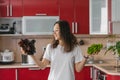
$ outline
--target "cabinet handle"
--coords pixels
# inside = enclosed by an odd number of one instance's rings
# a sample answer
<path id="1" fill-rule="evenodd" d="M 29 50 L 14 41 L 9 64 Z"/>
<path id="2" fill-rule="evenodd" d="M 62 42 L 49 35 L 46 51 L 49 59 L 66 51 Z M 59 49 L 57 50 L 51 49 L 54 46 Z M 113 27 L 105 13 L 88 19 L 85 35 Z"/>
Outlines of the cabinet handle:
<path id="1" fill-rule="evenodd" d="M 74 33 L 74 22 L 72 22 L 72 33 Z"/>
<path id="2" fill-rule="evenodd" d="M 7 16 L 9 16 L 9 5 L 7 5 Z"/>
<path id="3" fill-rule="evenodd" d="M 75 23 L 75 33 L 77 33 L 78 29 L 78 25 L 76 21 Z"/>
<path id="4" fill-rule="evenodd" d="M 94 68 L 90 67 L 90 77 L 92 80 L 93 76 L 93 69 Z"/>
<path id="5" fill-rule="evenodd" d="M 33 68 L 29 68 L 29 70 L 40 70 L 40 68 L 38 67 L 31 67 Z"/>
<path id="6" fill-rule="evenodd" d="M 44 13 L 42 13 L 40 14 L 38 13 L 34 15 L 39 16 L 46 16 L 48 14 Z"/>
<path id="7" fill-rule="evenodd" d="M 18 80 L 18 70 L 16 68 L 15 73 L 15 77 L 16 79 L 14 80 Z"/>
<path id="8" fill-rule="evenodd" d="M 12 5 L 10 5 L 10 16 L 12 16 Z"/>

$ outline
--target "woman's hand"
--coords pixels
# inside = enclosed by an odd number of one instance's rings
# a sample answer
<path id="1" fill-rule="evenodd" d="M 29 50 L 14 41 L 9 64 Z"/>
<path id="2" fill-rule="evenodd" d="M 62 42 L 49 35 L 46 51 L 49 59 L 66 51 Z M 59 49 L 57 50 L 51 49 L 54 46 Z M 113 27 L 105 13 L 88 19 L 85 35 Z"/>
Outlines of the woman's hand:
<path id="1" fill-rule="evenodd" d="M 24 50 L 23 49 L 22 47 L 21 50 L 22 54 L 26 54 Z"/>
<path id="2" fill-rule="evenodd" d="M 84 58 L 87 60 L 88 59 L 90 55 L 86 54 L 85 53 Z"/>

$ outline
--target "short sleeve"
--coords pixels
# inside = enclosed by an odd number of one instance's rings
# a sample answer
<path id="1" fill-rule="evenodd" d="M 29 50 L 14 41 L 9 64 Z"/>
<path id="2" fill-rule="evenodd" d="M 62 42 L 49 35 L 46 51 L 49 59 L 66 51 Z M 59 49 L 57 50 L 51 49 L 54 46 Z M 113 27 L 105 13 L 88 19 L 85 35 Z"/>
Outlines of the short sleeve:
<path id="1" fill-rule="evenodd" d="M 51 57 L 50 52 L 51 54 L 51 44 L 48 44 L 45 51 L 43 58 L 48 59 L 50 61 L 51 61 Z"/>
<path id="2" fill-rule="evenodd" d="M 81 61 L 82 61 L 83 57 L 83 55 L 81 50 L 79 46 L 75 47 L 74 55 L 75 57 L 75 63 L 77 63 Z"/>

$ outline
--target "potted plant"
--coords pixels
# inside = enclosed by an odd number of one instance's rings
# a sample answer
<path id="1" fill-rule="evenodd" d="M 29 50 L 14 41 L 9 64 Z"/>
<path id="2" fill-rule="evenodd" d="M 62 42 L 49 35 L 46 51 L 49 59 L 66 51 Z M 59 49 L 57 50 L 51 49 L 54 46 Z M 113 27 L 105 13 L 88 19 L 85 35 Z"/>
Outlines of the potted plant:
<path id="1" fill-rule="evenodd" d="M 118 55 L 119 58 L 120 56 L 120 41 L 117 41 L 115 45 L 110 46 L 105 52 L 106 55 L 109 51 L 113 51 L 113 53 Z"/>
<path id="2" fill-rule="evenodd" d="M 94 56 L 92 55 L 98 54 L 101 50 L 103 48 L 103 44 L 92 44 L 89 48 L 88 46 L 87 52 L 89 55 L 88 63 L 93 63 L 94 61 Z"/>
<path id="3" fill-rule="evenodd" d="M 22 57 L 23 61 L 21 62 L 31 64 L 35 64 L 34 60 L 32 58 L 32 54 L 33 56 L 36 51 L 35 44 L 35 40 L 21 39 L 22 40 L 18 43 L 20 47 L 21 47 L 24 52 L 24 54 L 22 54 Z M 25 61 L 24 62 L 24 60 L 25 60 Z"/>
<path id="4" fill-rule="evenodd" d="M 116 60 L 116 66 L 114 67 L 119 68 L 120 68 L 120 66 L 118 65 L 120 58 L 120 41 L 117 41 L 115 45 L 109 47 L 105 52 L 106 55 L 109 51 L 111 51 L 115 54 L 114 55 L 116 54 L 117 55 Z"/>
<path id="5" fill-rule="evenodd" d="M 98 54 L 103 47 L 103 44 L 92 44 L 89 48 L 88 46 L 87 53 L 90 55 Z"/>

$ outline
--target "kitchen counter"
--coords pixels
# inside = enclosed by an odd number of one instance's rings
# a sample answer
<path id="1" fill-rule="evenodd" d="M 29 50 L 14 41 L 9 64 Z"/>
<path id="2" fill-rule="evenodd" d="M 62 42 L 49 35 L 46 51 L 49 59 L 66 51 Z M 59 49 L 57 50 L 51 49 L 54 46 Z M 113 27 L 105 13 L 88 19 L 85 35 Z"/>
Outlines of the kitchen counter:
<path id="1" fill-rule="evenodd" d="M 112 75 L 116 75 L 120 76 L 120 68 L 116 68 L 115 65 L 111 64 L 93 64 L 92 66 L 98 69 L 107 74 Z"/>
<path id="2" fill-rule="evenodd" d="M 120 76 L 120 68 L 115 68 L 114 65 L 105 63 L 101 63 L 103 64 L 87 64 L 84 66 L 91 66 L 100 70 L 107 74 L 113 75 L 117 75 Z M 40 68 L 36 65 L 32 65 L 28 64 L 23 65 L 20 63 L 15 63 L 11 64 L 7 64 L 7 65 L 0 64 L 0 69 L 5 68 Z M 48 67 L 50 67 L 49 65 Z"/>
<path id="3" fill-rule="evenodd" d="M 22 64 L 18 62 L 14 62 L 16 63 L 6 64 L 0 64 L 0 69 L 3 68 L 28 68 L 35 67 L 39 67 L 37 65 L 33 64 Z"/>

